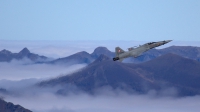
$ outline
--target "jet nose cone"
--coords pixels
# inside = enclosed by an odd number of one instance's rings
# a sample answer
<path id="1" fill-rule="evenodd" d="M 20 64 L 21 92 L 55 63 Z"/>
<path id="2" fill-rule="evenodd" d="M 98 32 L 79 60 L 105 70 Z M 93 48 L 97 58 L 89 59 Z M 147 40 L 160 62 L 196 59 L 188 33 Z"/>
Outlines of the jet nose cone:
<path id="1" fill-rule="evenodd" d="M 161 42 L 162 44 L 163 45 L 168 43 L 172 41 L 173 40 L 165 40 Z"/>
<path id="2" fill-rule="evenodd" d="M 167 40 L 164 42 L 168 43 L 172 41 L 173 40 Z"/>

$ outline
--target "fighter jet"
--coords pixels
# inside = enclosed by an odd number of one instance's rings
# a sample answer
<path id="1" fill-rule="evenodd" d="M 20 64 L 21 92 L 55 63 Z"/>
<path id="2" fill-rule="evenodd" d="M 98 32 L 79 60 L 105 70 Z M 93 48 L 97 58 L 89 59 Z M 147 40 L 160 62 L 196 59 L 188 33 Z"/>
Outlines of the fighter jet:
<path id="1" fill-rule="evenodd" d="M 119 47 L 116 47 L 115 49 L 116 57 L 113 58 L 113 62 L 114 61 L 120 60 L 118 61 L 122 62 L 124 58 L 130 57 L 134 57 L 135 58 L 139 56 L 143 53 L 149 50 L 159 46 L 163 45 L 172 41 L 173 40 L 166 40 L 164 41 L 154 42 L 150 42 L 143 45 L 141 45 L 138 47 L 134 47 L 128 48 L 128 51 L 125 51 Z"/>

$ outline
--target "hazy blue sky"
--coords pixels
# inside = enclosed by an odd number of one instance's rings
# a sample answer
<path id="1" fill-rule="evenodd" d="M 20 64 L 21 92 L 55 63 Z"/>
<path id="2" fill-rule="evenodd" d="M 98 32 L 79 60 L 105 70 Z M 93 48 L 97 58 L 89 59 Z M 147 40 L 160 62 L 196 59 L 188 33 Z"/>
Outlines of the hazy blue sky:
<path id="1" fill-rule="evenodd" d="M 164 40 L 168 39 L 186 41 L 200 41 L 200 0 L 58 0 L 60 1 L 52 0 L 0 0 L 0 40 L 128 40 L 149 41 Z"/>

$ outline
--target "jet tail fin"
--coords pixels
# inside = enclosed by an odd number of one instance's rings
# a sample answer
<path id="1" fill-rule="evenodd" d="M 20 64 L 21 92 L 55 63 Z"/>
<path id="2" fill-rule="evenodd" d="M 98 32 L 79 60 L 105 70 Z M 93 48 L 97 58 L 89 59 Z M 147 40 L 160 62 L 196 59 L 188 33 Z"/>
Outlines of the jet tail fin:
<path id="1" fill-rule="evenodd" d="M 124 50 L 119 47 L 116 47 L 115 49 L 116 57 L 120 56 L 118 55 L 125 52 Z"/>

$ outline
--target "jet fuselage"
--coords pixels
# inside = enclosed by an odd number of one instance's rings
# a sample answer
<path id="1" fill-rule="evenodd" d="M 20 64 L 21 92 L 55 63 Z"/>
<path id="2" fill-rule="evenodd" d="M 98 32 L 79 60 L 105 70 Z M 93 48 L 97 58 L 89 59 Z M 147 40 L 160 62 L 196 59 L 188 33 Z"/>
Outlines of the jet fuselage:
<path id="1" fill-rule="evenodd" d="M 165 41 L 153 42 L 147 43 L 143 45 L 141 45 L 138 47 L 135 48 L 131 47 L 133 48 L 128 48 L 128 51 L 125 51 L 120 48 L 121 47 L 116 47 L 115 50 L 116 56 L 117 57 L 113 58 L 113 61 L 119 60 L 121 61 L 125 58 L 129 57 L 133 57 L 135 58 L 141 55 L 142 53 L 147 51 L 151 49 L 165 44 L 171 41 L 172 40 L 167 40 Z"/>

